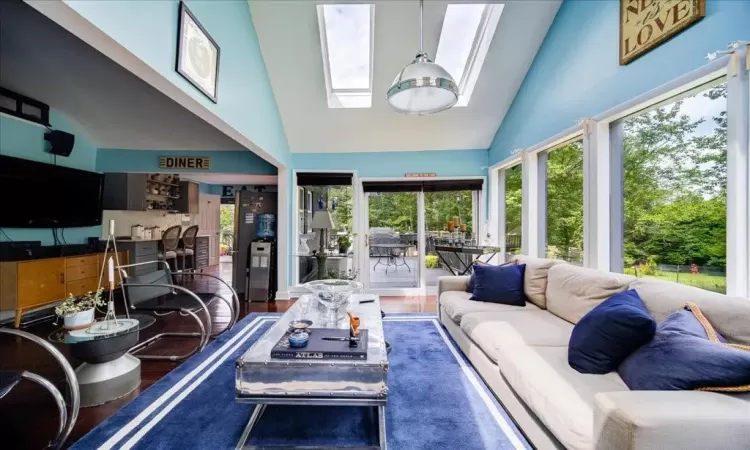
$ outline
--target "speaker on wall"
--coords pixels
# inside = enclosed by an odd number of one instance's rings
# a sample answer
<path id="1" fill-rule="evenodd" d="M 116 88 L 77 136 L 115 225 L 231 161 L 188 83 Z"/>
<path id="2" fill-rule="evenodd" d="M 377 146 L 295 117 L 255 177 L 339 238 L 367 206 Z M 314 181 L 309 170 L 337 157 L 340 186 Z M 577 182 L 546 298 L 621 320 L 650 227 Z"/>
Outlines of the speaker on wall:
<path id="1" fill-rule="evenodd" d="M 51 147 L 49 153 L 66 157 L 69 156 L 73 149 L 75 140 L 75 136 L 72 134 L 57 130 L 53 130 L 45 134 L 45 140 L 49 142 Z"/>

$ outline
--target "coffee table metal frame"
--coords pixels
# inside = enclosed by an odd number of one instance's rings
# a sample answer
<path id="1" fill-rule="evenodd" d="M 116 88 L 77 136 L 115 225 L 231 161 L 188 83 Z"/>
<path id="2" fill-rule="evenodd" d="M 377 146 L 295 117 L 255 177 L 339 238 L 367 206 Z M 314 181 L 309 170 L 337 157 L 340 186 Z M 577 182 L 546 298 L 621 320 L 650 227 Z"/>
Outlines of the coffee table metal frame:
<path id="1" fill-rule="evenodd" d="M 237 360 L 236 389 L 236 401 L 257 404 L 253 411 L 236 447 L 245 450 L 263 448 L 245 445 L 253 429 L 262 417 L 268 405 L 333 406 L 360 406 L 376 408 L 378 422 L 378 446 L 358 447 L 385 450 L 387 446 L 386 438 L 385 408 L 388 398 L 387 375 L 388 363 L 383 332 L 379 297 L 375 302 L 342 307 L 341 312 L 344 318 L 333 324 L 325 322 L 325 311 L 313 296 L 309 295 L 301 298 L 252 346 Z M 270 358 L 270 350 L 287 330 L 289 321 L 305 318 L 313 321 L 313 327 L 348 328 L 348 319 L 343 313 L 345 308 L 360 317 L 362 329 L 368 329 L 368 350 L 367 361 L 310 359 L 289 361 Z M 297 448 L 316 448 L 306 446 Z"/>

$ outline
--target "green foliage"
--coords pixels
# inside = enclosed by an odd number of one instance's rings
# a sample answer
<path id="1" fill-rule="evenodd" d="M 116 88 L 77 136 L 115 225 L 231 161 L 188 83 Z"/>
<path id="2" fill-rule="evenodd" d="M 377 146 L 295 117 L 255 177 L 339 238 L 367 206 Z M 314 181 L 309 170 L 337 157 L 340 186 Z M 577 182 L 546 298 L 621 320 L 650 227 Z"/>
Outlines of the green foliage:
<path id="1" fill-rule="evenodd" d="M 342 235 L 337 238 L 337 241 L 339 248 L 343 248 L 347 249 L 350 247 L 351 243 L 351 237 L 348 235 Z"/>
<path id="2" fill-rule="evenodd" d="M 646 269 L 652 276 L 656 271 L 656 264 L 693 264 L 725 268 L 726 262 L 726 108 L 713 118 L 713 130 L 706 134 L 705 118 L 696 120 L 681 112 L 682 100 L 669 105 L 634 117 L 623 122 L 624 168 L 624 259 L 627 266 L 636 266 L 637 273 Z M 726 86 L 722 85 L 700 94 L 714 101 L 724 102 Z"/>
<path id="3" fill-rule="evenodd" d="M 232 231 L 234 226 L 234 212 L 235 204 L 228 205 L 221 205 L 220 210 L 220 231 Z"/>
<path id="4" fill-rule="evenodd" d="M 439 268 L 439 259 L 437 255 L 426 255 L 425 258 L 425 265 L 427 269 L 435 269 Z"/>
<path id="5" fill-rule="evenodd" d="M 70 315 L 91 309 L 91 308 L 104 306 L 105 302 L 102 298 L 103 288 L 99 288 L 96 292 L 89 291 L 88 293 L 79 297 L 76 297 L 71 294 L 62 302 L 55 307 L 55 314 L 59 317 Z"/>
<path id="6" fill-rule="evenodd" d="M 547 245 L 552 257 L 564 259 L 570 261 L 579 261 L 581 257 L 580 250 L 583 246 L 583 150 L 581 141 L 576 141 L 553 150 L 547 154 Z M 575 248 L 580 251 L 574 253 Z"/>
<path id="7" fill-rule="evenodd" d="M 399 192 L 397 193 L 382 193 L 369 196 L 369 224 L 370 228 L 378 228 L 382 227 L 391 228 L 401 233 L 415 233 L 417 224 L 417 192 Z"/>

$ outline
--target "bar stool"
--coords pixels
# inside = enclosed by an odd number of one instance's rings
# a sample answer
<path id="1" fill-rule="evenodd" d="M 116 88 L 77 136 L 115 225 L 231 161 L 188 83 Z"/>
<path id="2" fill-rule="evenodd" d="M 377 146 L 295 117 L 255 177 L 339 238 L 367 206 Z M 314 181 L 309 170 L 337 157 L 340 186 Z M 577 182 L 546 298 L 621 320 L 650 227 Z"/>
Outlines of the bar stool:
<path id="1" fill-rule="evenodd" d="M 182 246 L 176 250 L 178 257 L 181 257 L 182 261 L 181 270 L 187 270 L 186 261 L 189 257 L 190 263 L 190 269 L 195 270 L 196 268 L 196 251 L 195 253 L 196 238 L 199 229 L 198 224 L 185 229 L 182 236 Z"/>
<path id="2" fill-rule="evenodd" d="M 167 228 L 162 234 L 161 244 L 160 247 L 160 252 L 158 255 L 158 259 L 165 261 L 170 267 L 174 271 L 178 270 L 177 257 L 177 253 L 182 227 L 178 225 Z"/>

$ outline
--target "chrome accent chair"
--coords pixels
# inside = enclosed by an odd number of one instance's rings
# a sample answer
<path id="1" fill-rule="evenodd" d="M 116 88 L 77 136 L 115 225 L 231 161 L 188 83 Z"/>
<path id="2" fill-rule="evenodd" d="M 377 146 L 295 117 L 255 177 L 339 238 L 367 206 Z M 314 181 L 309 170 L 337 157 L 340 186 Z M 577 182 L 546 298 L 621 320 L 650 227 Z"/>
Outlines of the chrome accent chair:
<path id="1" fill-rule="evenodd" d="M 70 412 L 68 412 L 65 399 L 59 390 L 48 380 L 35 373 L 23 370 L 19 371 L 0 371 L 0 401 L 9 393 L 23 380 L 28 380 L 46 389 L 54 398 L 59 411 L 59 424 L 55 438 L 49 442 L 49 448 L 61 448 L 70 434 L 77 420 L 80 406 L 80 396 L 78 380 L 74 370 L 60 351 L 51 344 L 38 336 L 20 330 L 4 328 L 0 328 L 0 333 L 28 340 L 40 346 L 53 356 L 56 361 L 62 368 L 65 373 L 70 394 Z"/>
<path id="2" fill-rule="evenodd" d="M 160 333 L 132 347 L 128 353 L 141 359 L 178 361 L 189 357 L 201 350 L 207 345 L 210 337 L 214 337 L 231 328 L 237 320 L 239 301 L 232 289 L 234 303 L 222 296 L 213 293 L 199 294 L 173 282 L 175 276 L 191 275 L 210 276 L 206 274 L 187 272 L 172 272 L 167 261 L 150 261 L 118 266 L 122 279 L 122 289 L 126 305 L 132 311 L 148 311 L 159 317 L 177 313 L 183 316 L 191 316 L 198 324 L 200 332 L 168 332 Z M 166 337 L 194 337 L 199 338 L 198 346 L 185 355 L 150 355 L 136 353 Z M 229 326 L 212 336 L 212 321 L 208 305 L 219 298 L 228 305 L 232 314 Z M 161 269 L 138 275 L 129 275 L 126 269 L 149 264 L 163 265 Z M 205 316 L 205 323 L 197 316 L 202 310 Z"/>

